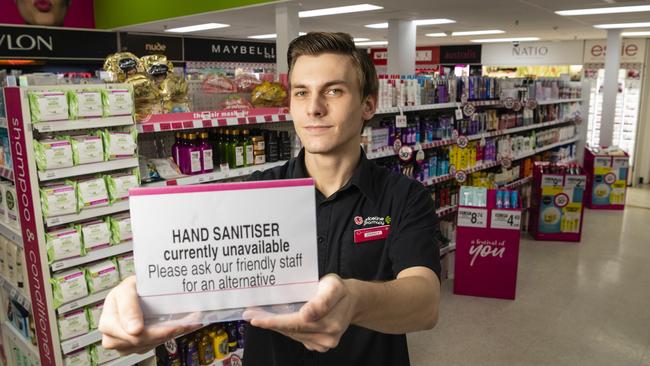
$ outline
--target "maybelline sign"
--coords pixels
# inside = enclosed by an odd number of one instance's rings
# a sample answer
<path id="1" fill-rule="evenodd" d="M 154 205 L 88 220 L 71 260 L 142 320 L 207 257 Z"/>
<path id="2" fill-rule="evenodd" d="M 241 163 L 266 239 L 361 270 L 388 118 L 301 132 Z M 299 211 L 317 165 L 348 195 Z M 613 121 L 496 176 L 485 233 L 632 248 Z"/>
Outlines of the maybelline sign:
<path id="1" fill-rule="evenodd" d="M 184 38 L 184 49 L 185 61 L 211 61 L 268 63 L 272 63 L 276 61 L 276 48 L 274 43 L 220 40 L 197 38 Z"/>
<path id="2" fill-rule="evenodd" d="M 109 54 L 117 51 L 117 36 L 114 32 L 70 30 L 40 27 L 14 26 L 0 26 L 0 58 L 51 58 L 74 59 L 103 59 Z"/>
<path id="3" fill-rule="evenodd" d="M 583 41 L 568 41 L 566 42 L 530 42 L 489 44 L 483 45 L 481 59 L 483 65 L 494 66 L 521 66 L 544 65 L 577 65 L 582 64 Z"/>

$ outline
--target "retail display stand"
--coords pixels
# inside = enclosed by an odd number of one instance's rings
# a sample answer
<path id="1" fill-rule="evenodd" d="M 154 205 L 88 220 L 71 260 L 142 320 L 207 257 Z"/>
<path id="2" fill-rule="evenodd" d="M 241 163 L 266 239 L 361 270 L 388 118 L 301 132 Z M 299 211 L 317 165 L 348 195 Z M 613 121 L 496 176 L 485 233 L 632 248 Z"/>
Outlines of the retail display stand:
<path id="1" fill-rule="evenodd" d="M 484 207 L 460 205 L 458 211 L 454 282 L 454 294 L 507 299 L 514 299 L 516 292 L 520 232 L 521 210 L 517 208 L 511 209 L 497 208 L 497 190 L 487 190 L 487 203 Z"/>
<path id="2" fill-rule="evenodd" d="M 531 233 L 536 240 L 563 241 L 579 242 L 581 238 L 584 210 L 584 195 L 587 184 L 587 177 L 582 169 L 577 164 L 565 165 L 552 165 L 546 162 L 536 162 L 533 173 L 534 181 L 531 206 L 531 213 L 529 226 Z"/>
<path id="3" fill-rule="evenodd" d="M 629 167 L 629 155 L 625 152 L 621 151 L 622 155 L 610 155 L 604 149 L 597 149 L 586 146 L 585 151 L 584 164 L 587 175 L 586 206 L 592 209 L 617 210 L 623 210 L 625 206 L 627 182 Z"/>
<path id="4" fill-rule="evenodd" d="M 128 210 L 128 200 L 116 201 L 111 200 L 100 207 L 82 207 L 78 212 L 64 215 L 44 217 L 40 189 L 53 180 L 78 180 L 89 176 L 96 177 L 108 174 L 131 172 L 138 167 L 137 152 L 130 158 L 104 161 L 91 164 L 82 164 L 55 170 L 38 171 L 34 150 L 36 140 L 68 134 L 79 134 L 88 129 L 88 133 L 99 130 L 122 131 L 135 129 L 132 115 L 115 117 L 39 122 L 32 121 L 28 96 L 29 92 L 62 92 L 90 90 L 131 89 L 130 85 L 112 84 L 108 85 L 59 85 L 48 87 L 9 87 L 4 89 L 7 111 L 9 136 L 16 183 L 18 209 L 25 252 L 25 265 L 28 269 L 28 283 L 32 302 L 31 311 L 34 318 L 35 332 L 41 365 L 64 365 L 66 355 L 89 351 L 88 346 L 98 349 L 100 345 L 101 335 L 98 331 L 88 328 L 86 333 L 61 339 L 58 320 L 65 316 L 87 310 L 85 306 L 102 303 L 109 290 L 97 291 L 89 290 L 87 296 L 55 304 L 51 282 L 55 275 L 74 269 L 80 269 L 131 251 L 132 245 L 128 240 L 90 252 L 86 255 L 52 261 L 48 256 L 46 234 L 53 226 L 76 224 L 88 219 L 101 219 Z M 110 365 L 154 364 L 153 351 L 143 355 L 119 358 L 116 353 Z"/>

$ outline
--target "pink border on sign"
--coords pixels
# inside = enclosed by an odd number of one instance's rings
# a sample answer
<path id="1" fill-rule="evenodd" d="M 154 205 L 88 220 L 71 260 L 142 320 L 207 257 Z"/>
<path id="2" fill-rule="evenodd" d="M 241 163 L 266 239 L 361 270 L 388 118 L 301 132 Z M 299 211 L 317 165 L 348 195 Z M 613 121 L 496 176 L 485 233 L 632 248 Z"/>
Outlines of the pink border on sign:
<path id="1" fill-rule="evenodd" d="M 298 179 L 276 180 L 265 181 L 245 182 L 228 183 L 182 186 L 175 186 L 144 188 L 129 188 L 129 196 L 141 196 L 167 194 L 190 193 L 204 192 L 223 191 L 245 190 L 256 189 L 294 187 L 305 186 L 314 186 L 314 181 L 310 178 Z"/>

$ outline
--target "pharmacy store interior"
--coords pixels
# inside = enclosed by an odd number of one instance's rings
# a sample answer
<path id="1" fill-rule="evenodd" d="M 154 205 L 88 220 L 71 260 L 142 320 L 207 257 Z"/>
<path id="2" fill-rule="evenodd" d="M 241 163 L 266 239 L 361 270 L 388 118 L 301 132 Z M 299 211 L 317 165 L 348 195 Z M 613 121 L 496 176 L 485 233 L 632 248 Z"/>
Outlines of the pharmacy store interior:
<path id="1" fill-rule="evenodd" d="M 408 351 L 398 364 L 650 365 L 650 274 L 644 266 L 650 261 L 650 241 L 646 231 L 650 213 L 650 95 L 645 65 L 650 62 L 650 3 L 643 1 L 565 0 L 479 1 L 374 0 L 366 4 L 345 0 L 191 2 L 104 0 L 0 1 L 0 365 L 166 365 L 247 365 L 249 317 L 242 310 L 252 304 L 272 313 L 294 313 L 313 296 L 323 274 L 322 230 L 337 225 L 349 236 L 327 249 L 333 258 L 356 256 L 349 265 L 370 266 L 382 250 L 391 260 L 403 257 L 395 247 L 401 216 L 349 209 L 344 225 L 323 217 L 322 205 L 338 197 L 318 190 L 318 178 L 261 183 L 270 179 L 310 178 L 302 164 L 311 152 L 297 132 L 291 105 L 301 96 L 291 89 L 287 52 L 293 39 L 318 32 L 344 32 L 377 72 L 377 97 L 359 135 L 362 156 L 358 171 L 368 172 L 366 164 L 415 185 L 436 229 L 425 239 L 435 247 L 438 320 L 434 328 L 407 334 Z M 132 276 L 136 277 L 147 322 L 181 324 L 192 310 L 202 312 L 200 326 L 135 353 L 120 353 L 104 339 L 100 320 L 110 292 Z M 206 262 L 195 271 L 169 263 L 191 263 Z M 340 190 L 372 179 L 353 177 Z M 328 360 L 334 346 L 313 360 Z M 170 240 L 154 251 L 151 240 Z M 361 269 L 334 273 L 351 278 Z M 318 353 L 305 345 L 305 355 Z"/>

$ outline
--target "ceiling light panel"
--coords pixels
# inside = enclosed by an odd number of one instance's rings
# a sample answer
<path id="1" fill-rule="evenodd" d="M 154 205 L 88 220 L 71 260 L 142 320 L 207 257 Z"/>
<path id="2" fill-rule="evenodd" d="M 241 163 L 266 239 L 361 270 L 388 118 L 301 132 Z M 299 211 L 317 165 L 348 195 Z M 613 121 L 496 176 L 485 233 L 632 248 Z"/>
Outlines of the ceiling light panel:
<path id="1" fill-rule="evenodd" d="M 600 8 L 582 9 L 565 10 L 555 11 L 556 14 L 564 16 L 579 16 L 588 15 L 611 14 L 627 13 L 640 12 L 646 12 L 650 11 L 650 5 L 641 5 L 639 6 L 633 6 L 611 7 Z"/>
<path id="2" fill-rule="evenodd" d="M 425 36 L 430 37 L 445 37 L 448 35 L 445 33 L 440 32 L 442 33 L 429 33 L 425 34 Z"/>
<path id="3" fill-rule="evenodd" d="M 372 41 L 368 42 L 356 42 L 355 45 L 358 46 L 370 46 L 387 45 L 388 43 L 388 41 Z"/>
<path id="4" fill-rule="evenodd" d="M 228 27 L 231 25 L 219 23 L 205 23 L 207 24 L 202 24 L 190 26 L 174 28 L 166 29 L 165 32 L 178 33 L 186 33 L 200 31 L 215 29 Z"/>
<path id="5" fill-rule="evenodd" d="M 449 19 L 442 18 L 438 19 L 426 19 L 414 20 L 415 25 L 418 26 L 435 25 L 446 24 L 457 23 L 455 22 L 457 21 Z"/>
<path id="6" fill-rule="evenodd" d="M 471 40 L 471 42 L 478 43 L 492 43 L 513 42 L 535 41 L 537 41 L 541 39 L 538 37 L 519 37 L 517 38 L 506 38 L 484 39 L 479 39 Z"/>
<path id="7" fill-rule="evenodd" d="M 383 9 L 383 7 L 370 4 L 359 4 L 355 5 L 345 6 L 303 11 L 299 11 L 299 18 L 305 18 L 341 14 L 361 12 L 377 10 Z"/>
<path id="8" fill-rule="evenodd" d="M 375 29 L 387 29 L 389 25 L 388 26 L 388 22 L 384 22 L 386 23 L 378 23 L 365 25 L 365 27 Z"/>
<path id="9" fill-rule="evenodd" d="M 650 27 L 650 22 L 642 22 L 640 23 L 623 23 L 603 24 L 595 25 L 594 27 L 601 29 L 616 29 L 631 28 L 635 28 Z"/>
<path id="10" fill-rule="evenodd" d="M 501 30 L 479 30 L 477 31 L 462 31 L 454 32 L 453 31 L 452 36 L 461 36 L 480 35 L 501 34 L 505 33 L 505 31 Z"/>

